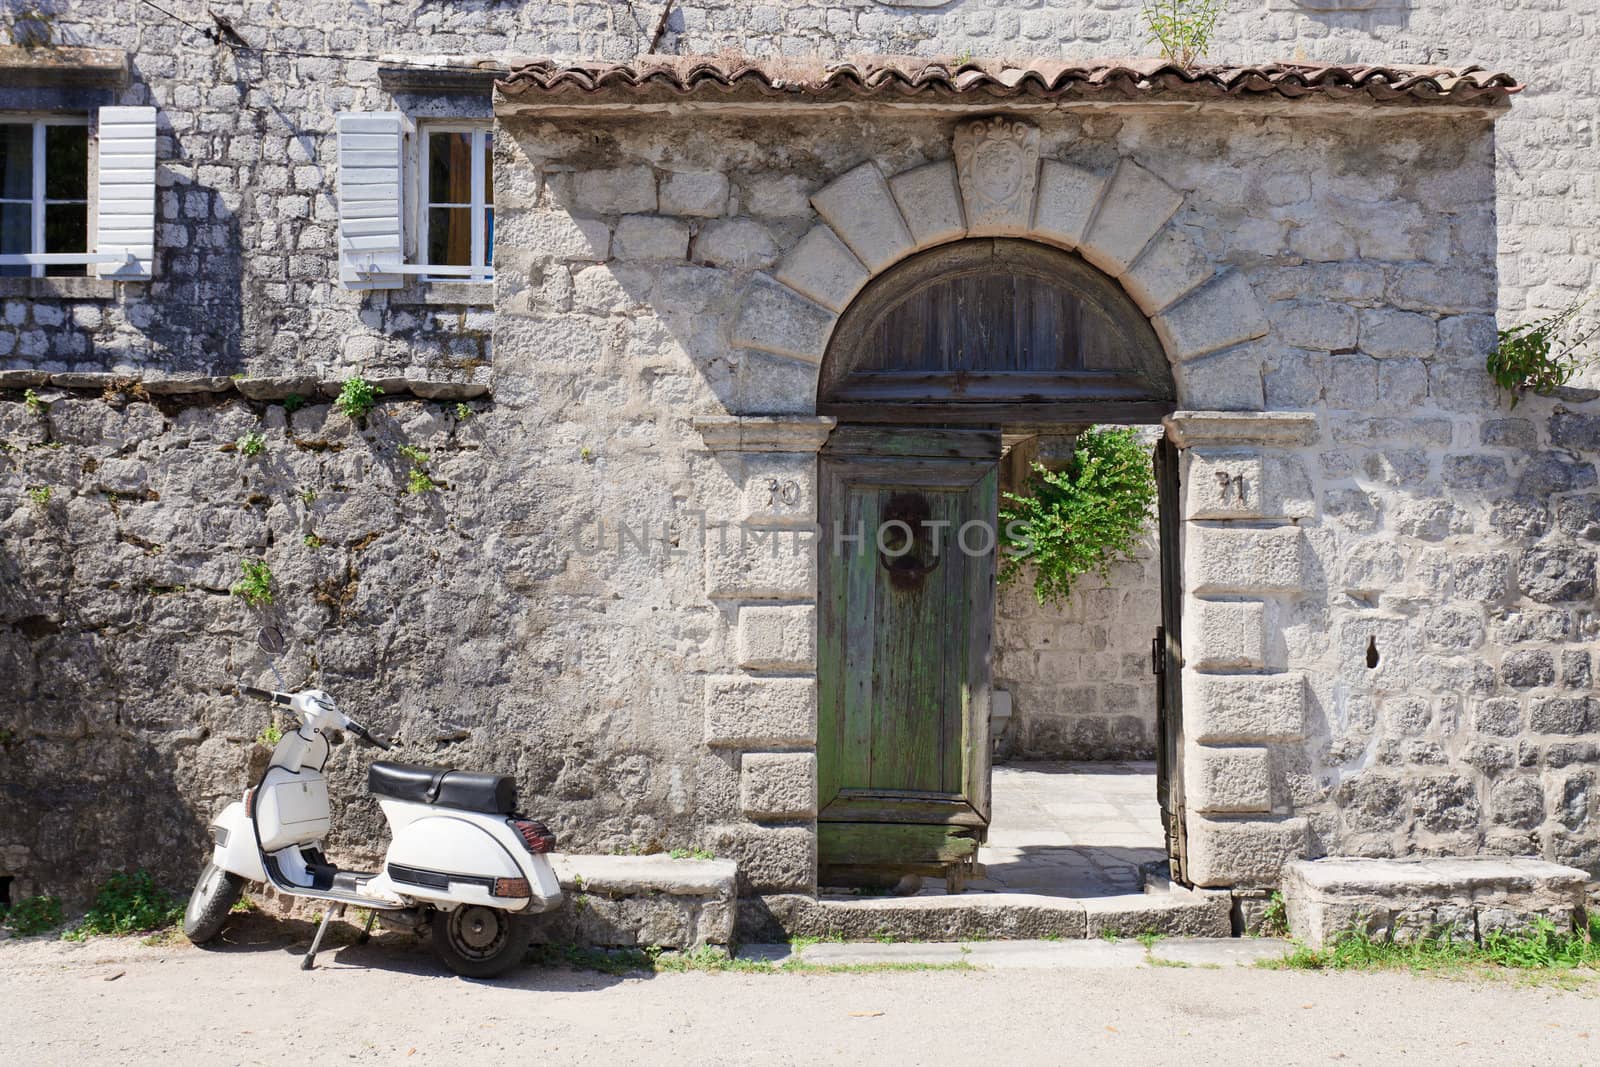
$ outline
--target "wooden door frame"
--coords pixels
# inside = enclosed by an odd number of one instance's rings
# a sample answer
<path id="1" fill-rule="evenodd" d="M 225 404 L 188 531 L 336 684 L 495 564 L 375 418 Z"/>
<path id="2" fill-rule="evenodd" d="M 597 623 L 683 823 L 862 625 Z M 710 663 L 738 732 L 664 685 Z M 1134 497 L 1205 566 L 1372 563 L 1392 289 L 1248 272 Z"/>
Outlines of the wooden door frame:
<path id="1" fill-rule="evenodd" d="M 1158 488 L 1156 524 L 1162 548 L 1159 554 L 1161 599 L 1163 608 L 1159 647 L 1152 653 L 1162 669 L 1153 673 L 1159 696 L 1156 729 L 1157 761 L 1156 801 L 1160 807 L 1173 880 L 1186 885 L 1186 840 L 1183 778 L 1182 625 L 1185 612 L 1180 471 L 1182 455 L 1165 425 L 1154 451 L 1167 453 L 1166 461 L 1156 463 Z M 873 455 L 858 439 L 851 441 L 853 431 L 878 429 L 882 426 L 840 424 L 818 456 L 819 520 L 819 580 L 830 529 L 825 502 L 831 498 L 822 467 L 823 453 L 860 455 L 866 461 Z M 987 819 L 975 811 L 954 812 L 947 803 L 938 803 L 906 821 L 958 828 L 987 829 Z M 1145 406 L 1107 405 L 1096 411 L 1093 421 L 1098 425 L 1151 425 Z M 823 778 L 822 739 L 819 728 L 817 770 L 818 812 L 838 801 L 826 793 L 827 785 Z M 967 783 L 987 800 L 991 787 L 992 763 L 982 783 Z M 864 795 L 857 800 L 862 815 L 880 810 L 872 798 Z M 1028 424 L 1028 433 L 1048 434 L 1067 426 Z M 988 632 L 988 680 L 992 688 L 993 625 Z M 817 679 L 819 698 L 825 683 L 825 664 L 819 655 Z M 820 637 L 822 588 L 819 582 L 818 597 Z M 819 818 L 819 836 L 824 824 L 839 820 Z M 988 720 L 981 723 L 983 737 L 988 737 Z M 991 597 L 998 597 L 998 588 L 991 588 Z"/>

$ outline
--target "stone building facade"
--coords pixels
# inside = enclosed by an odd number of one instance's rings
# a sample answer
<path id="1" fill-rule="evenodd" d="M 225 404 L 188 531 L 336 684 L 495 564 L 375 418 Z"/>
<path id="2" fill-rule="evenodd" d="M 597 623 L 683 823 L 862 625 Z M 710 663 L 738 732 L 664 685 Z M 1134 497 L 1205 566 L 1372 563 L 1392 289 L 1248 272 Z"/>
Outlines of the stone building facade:
<path id="1" fill-rule="evenodd" d="M 316 677 L 354 708 L 383 709 L 406 757 L 515 772 L 527 800 L 575 851 L 701 847 L 738 860 L 745 893 L 804 893 L 816 887 L 816 554 L 789 550 L 816 517 L 816 455 L 832 427 L 815 413 L 816 376 L 834 321 L 860 287 L 921 247 L 1002 233 L 1072 250 L 1115 279 L 1156 326 L 1179 391 L 1166 431 L 1183 452 L 1184 767 L 1188 876 L 1201 886 L 1271 886 L 1288 858 L 1325 855 L 1535 854 L 1600 872 L 1600 706 L 1592 692 L 1600 406 L 1581 390 L 1507 406 L 1482 369 L 1496 326 L 1562 306 L 1593 282 L 1598 196 L 1577 42 L 1600 35 L 1593 13 L 1374 4 L 1355 12 L 1273 0 L 1225 15 L 1212 53 L 1242 62 L 1485 63 L 1536 79 L 1508 109 L 1504 92 L 1387 92 L 1195 94 L 1125 87 L 1104 95 L 788 94 L 562 89 L 549 65 L 490 88 L 518 54 L 627 60 L 648 51 L 828 59 L 856 54 L 1083 57 L 1143 51 L 1136 4 L 683 4 L 661 24 L 626 5 L 409 4 L 378 19 L 362 5 L 324 4 L 286 25 L 281 6 L 249 3 L 173 8 L 184 20 L 82 0 L 42 0 L 12 17 L 0 112 L 155 108 L 155 228 L 151 280 L 0 278 L 0 662 L 15 680 L 0 711 L 0 872 L 19 891 L 80 891 L 112 870 L 144 865 L 177 879 L 191 870 L 205 817 L 242 785 L 264 717 L 228 694 L 262 669 L 249 635 L 267 617 L 293 636 L 285 674 Z M 340 281 L 340 114 L 493 122 L 494 279 L 352 290 Z M 1039 188 L 1015 221 L 976 222 L 952 170 L 957 125 L 995 113 L 1038 130 Z M 375 415 L 355 425 L 325 402 L 355 372 L 386 389 Z M 259 611 L 226 594 L 244 559 L 269 561 L 276 600 Z M 335 847 L 359 855 L 382 827 L 374 805 L 352 798 Z M 363 759 L 346 744 L 333 755 L 335 793 L 358 798 Z M 404 445 L 422 450 L 436 493 L 408 493 Z M 770 532 L 761 552 L 716 536 L 717 525 Z"/>

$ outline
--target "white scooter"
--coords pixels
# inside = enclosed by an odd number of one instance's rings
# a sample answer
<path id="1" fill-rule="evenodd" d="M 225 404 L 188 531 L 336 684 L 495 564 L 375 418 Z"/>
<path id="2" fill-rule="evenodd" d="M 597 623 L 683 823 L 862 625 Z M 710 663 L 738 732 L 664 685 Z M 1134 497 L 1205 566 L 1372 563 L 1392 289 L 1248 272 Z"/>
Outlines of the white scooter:
<path id="1" fill-rule="evenodd" d="M 380 912 L 388 925 L 414 929 L 430 924 L 432 944 L 446 966 L 463 977 L 488 978 L 502 974 L 521 961 L 531 941 L 533 915 L 559 904 L 562 890 L 546 856 L 556 845 L 546 826 L 516 813 L 516 783 L 512 777 L 386 762 L 372 763 L 367 780 L 391 828 L 392 840 L 379 873 L 342 870 L 328 862 L 320 847 L 331 826 L 328 792 L 322 769 L 330 752 L 326 732 L 340 729 L 384 750 L 392 747 L 339 710 L 330 694 L 313 688 L 292 694 L 240 686 L 240 694 L 287 706 L 300 723 L 277 744 L 261 782 L 226 807 L 209 828 L 215 847 L 194 888 L 185 914 L 184 932 L 192 942 L 203 944 L 217 936 L 247 882 L 264 882 L 283 893 L 329 903 L 302 967 L 310 970 L 330 920 L 350 905 L 372 909 L 360 939 L 365 942 Z M 271 657 L 284 651 L 283 636 L 269 627 L 257 638 L 280 685 L 284 684 Z"/>

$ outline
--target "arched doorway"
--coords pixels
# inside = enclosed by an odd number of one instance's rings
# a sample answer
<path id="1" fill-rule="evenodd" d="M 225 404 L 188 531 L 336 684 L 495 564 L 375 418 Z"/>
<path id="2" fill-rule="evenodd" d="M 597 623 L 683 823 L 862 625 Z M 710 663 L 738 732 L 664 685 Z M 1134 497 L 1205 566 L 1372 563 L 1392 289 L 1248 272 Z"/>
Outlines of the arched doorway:
<path id="1" fill-rule="evenodd" d="M 888 874 L 940 872 L 954 886 L 969 868 L 989 824 L 990 660 L 1000 460 L 1007 438 L 1068 432 L 1096 423 L 1152 424 L 1174 409 L 1176 390 L 1166 355 L 1147 319 L 1114 282 L 1072 253 L 1026 240 L 964 240 L 919 253 L 875 278 L 843 312 L 821 364 L 817 410 L 840 420 L 819 457 L 818 776 L 820 878 L 835 884 Z M 1162 637 L 1154 658 L 1158 671 L 1158 788 L 1174 871 L 1181 879 L 1182 841 L 1177 753 L 1177 576 L 1175 455 L 1164 441 L 1155 456 L 1161 483 Z"/>

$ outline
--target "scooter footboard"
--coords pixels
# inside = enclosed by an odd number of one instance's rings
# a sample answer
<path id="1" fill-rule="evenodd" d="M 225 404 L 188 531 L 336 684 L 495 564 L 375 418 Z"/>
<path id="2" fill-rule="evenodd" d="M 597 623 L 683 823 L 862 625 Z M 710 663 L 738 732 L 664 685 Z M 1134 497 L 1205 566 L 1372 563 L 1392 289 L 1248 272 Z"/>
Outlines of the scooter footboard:
<path id="1" fill-rule="evenodd" d="M 560 900 L 561 889 L 547 861 L 532 854 L 502 818 L 453 813 L 422 816 L 411 821 L 391 820 L 396 832 L 386 857 L 384 872 L 395 891 L 409 897 L 446 904 L 481 904 L 509 910 L 543 911 Z"/>
<path id="2" fill-rule="evenodd" d="M 234 801 L 212 820 L 209 830 L 214 842 L 212 858 L 217 867 L 255 882 L 266 881 L 253 829 L 242 802 Z"/>

